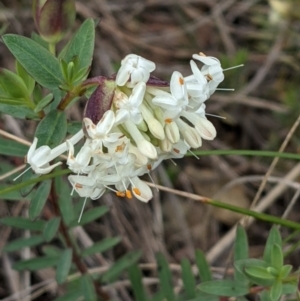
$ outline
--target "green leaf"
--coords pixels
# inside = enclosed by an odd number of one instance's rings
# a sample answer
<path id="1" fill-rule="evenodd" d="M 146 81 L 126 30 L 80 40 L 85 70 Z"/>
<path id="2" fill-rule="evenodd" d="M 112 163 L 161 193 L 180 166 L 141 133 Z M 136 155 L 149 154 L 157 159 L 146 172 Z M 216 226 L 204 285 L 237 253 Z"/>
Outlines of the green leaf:
<path id="1" fill-rule="evenodd" d="M 53 239 L 56 234 L 58 230 L 60 225 L 61 219 L 60 217 L 54 217 L 46 223 L 44 228 L 43 235 L 44 239 L 48 242 L 49 242 Z"/>
<path id="2" fill-rule="evenodd" d="M 106 283 L 110 283 L 116 280 L 117 280 L 118 276 L 126 269 L 139 260 L 142 255 L 143 254 L 139 251 L 134 251 L 128 253 L 122 257 L 110 267 L 110 269 L 104 273 L 101 277 L 101 281 Z"/>
<path id="3" fill-rule="evenodd" d="M 276 244 L 282 247 L 282 241 L 280 233 L 277 227 L 278 226 L 273 226 L 270 231 L 265 247 L 264 251 L 263 258 L 269 265 L 272 265 L 272 258 L 271 260 L 272 254 L 272 249 L 274 244 Z"/>
<path id="4" fill-rule="evenodd" d="M 297 289 L 297 281 L 294 281 L 294 283 L 287 283 L 283 284 L 282 289 L 282 295 L 287 294 L 291 294 L 296 293 Z"/>
<path id="5" fill-rule="evenodd" d="M 234 263 L 235 268 L 236 268 L 241 272 L 243 273 L 246 267 L 248 267 L 259 266 L 267 268 L 269 265 L 265 261 L 258 259 L 254 259 L 250 258 L 252 259 L 239 260 L 235 262 Z"/>
<path id="6" fill-rule="evenodd" d="M 16 251 L 22 249 L 26 247 L 32 247 L 38 245 L 44 241 L 44 240 L 43 236 L 39 235 L 40 236 L 32 236 L 28 238 L 23 238 L 17 239 L 11 242 L 9 242 L 5 247 L 4 245 L 3 251 L 7 252 L 11 252 Z"/>
<path id="7" fill-rule="evenodd" d="M 70 194 L 70 186 L 66 183 L 62 177 L 56 177 L 55 180 L 55 188 L 56 194 L 58 197 L 58 202 L 61 214 L 64 222 L 68 225 L 69 225 L 71 221 L 75 218 L 73 205 L 72 201 L 72 197 Z"/>
<path id="8" fill-rule="evenodd" d="M 202 282 L 212 280 L 212 276 L 211 273 L 210 268 L 206 260 L 204 253 L 200 250 L 196 250 L 196 264 L 198 268 L 199 274 Z"/>
<path id="9" fill-rule="evenodd" d="M 283 266 L 283 253 L 281 248 L 278 244 L 274 244 L 272 247 L 271 252 L 271 266 L 280 271 Z"/>
<path id="10" fill-rule="evenodd" d="M 82 129 L 82 122 L 72 122 L 68 123 L 68 126 L 67 131 L 68 133 L 73 135 L 77 133 L 78 131 Z"/>
<path id="11" fill-rule="evenodd" d="M 92 60 L 94 48 L 95 32 L 95 22 L 91 19 L 87 19 L 81 26 L 77 32 L 63 50 L 59 56 L 68 63 L 74 58 L 72 57 L 78 56 L 79 60 L 79 69 L 90 66 Z"/>
<path id="12" fill-rule="evenodd" d="M 45 222 L 40 220 L 38 221 L 32 221 L 26 218 L 18 217 L 5 217 L 0 220 L 2 224 L 16 228 L 29 230 L 34 231 L 39 231 L 39 232 L 43 231 L 43 230 L 45 223 Z"/>
<path id="13" fill-rule="evenodd" d="M 184 283 L 185 294 L 188 299 L 197 297 L 196 296 L 196 284 L 194 276 L 192 270 L 191 265 L 188 259 L 184 258 L 181 262 L 182 275 L 183 285 Z"/>
<path id="14" fill-rule="evenodd" d="M 17 118 L 23 119 L 27 118 L 29 119 L 33 119 L 38 117 L 33 111 L 33 110 L 24 106 L 18 106 L 0 103 L 0 112 L 10 115 Z"/>
<path id="15" fill-rule="evenodd" d="M 58 258 L 57 257 L 43 256 L 41 257 L 35 258 L 18 262 L 13 265 L 13 269 L 20 271 L 25 270 L 27 270 L 34 271 L 51 267 L 56 265 L 58 260 Z"/>
<path id="16" fill-rule="evenodd" d="M 86 274 L 81 277 L 81 285 L 82 293 L 86 301 L 97 301 L 97 297 L 95 289 L 92 278 L 90 277 L 91 276 Z"/>
<path id="17" fill-rule="evenodd" d="M 3 104 L 13 106 L 21 106 L 26 107 L 27 105 L 27 104 L 24 98 L 18 98 L 18 99 L 8 96 L 6 96 L 0 95 L 0 103 Z"/>
<path id="18" fill-rule="evenodd" d="M 29 218 L 34 219 L 40 215 L 44 207 L 50 193 L 51 188 L 52 180 L 48 180 L 42 182 L 34 193 L 31 200 L 29 208 Z"/>
<path id="19" fill-rule="evenodd" d="M 147 299 L 148 299 L 146 294 L 145 289 L 142 282 L 143 276 L 140 269 L 137 264 L 132 264 L 128 269 L 129 277 L 133 291 L 135 299 L 136 300 L 140 300 L 147 301 Z"/>
<path id="20" fill-rule="evenodd" d="M 19 157 L 23 157 L 27 154 L 29 147 L 12 140 L 7 139 L 0 137 L 0 153 L 1 155 L 5 155 Z"/>
<path id="21" fill-rule="evenodd" d="M 35 81 L 28 73 L 18 61 L 16 59 L 16 70 L 17 74 L 21 77 L 24 83 L 27 88 L 28 93 L 30 96 L 33 92 L 35 85 Z"/>
<path id="22" fill-rule="evenodd" d="M 121 241 L 121 238 L 117 237 L 113 237 L 115 238 L 108 238 L 104 239 L 100 242 L 95 244 L 88 248 L 83 251 L 82 252 L 82 256 L 84 257 L 92 255 L 96 253 L 101 253 L 108 250 L 112 248 L 116 245 Z"/>
<path id="23" fill-rule="evenodd" d="M 284 265 L 281 269 L 279 273 L 280 277 L 280 279 L 284 279 L 290 275 L 288 274 L 290 274 L 293 267 L 291 266 L 293 265 Z"/>
<path id="24" fill-rule="evenodd" d="M 38 146 L 47 145 L 51 148 L 53 148 L 59 144 L 66 137 L 67 125 L 67 121 L 65 112 L 56 110 L 54 110 L 47 114 L 46 116 L 39 124 L 36 131 L 35 135 L 38 139 Z"/>
<path id="25" fill-rule="evenodd" d="M 22 183 L 26 183 L 29 180 L 35 179 L 39 178 L 39 175 L 34 173 L 32 169 L 29 169 L 21 176 L 21 179 Z M 24 196 L 25 196 L 32 192 L 33 189 L 35 185 L 38 185 L 35 182 L 34 184 L 28 185 L 20 189 L 21 194 Z M 27 170 L 29 166 L 28 164 L 26 167 Z"/>
<path id="26" fill-rule="evenodd" d="M 278 280 L 274 282 L 270 290 L 270 297 L 272 301 L 276 301 L 281 297 L 282 291 L 282 282 L 279 280 Z"/>
<path id="27" fill-rule="evenodd" d="M 51 257 L 55 257 L 59 258 L 62 252 L 62 250 L 57 247 L 50 245 L 44 245 L 42 248 L 43 254 L 45 254 L 47 256 Z"/>
<path id="28" fill-rule="evenodd" d="M 62 252 L 57 264 L 56 273 L 56 281 L 59 283 L 57 284 L 61 284 L 65 282 L 67 278 L 71 267 L 72 261 L 72 249 L 67 249 Z"/>
<path id="29" fill-rule="evenodd" d="M 25 196 L 22 196 L 19 190 L 15 190 L 17 191 L 12 191 L 8 193 L 2 195 L 1 198 L 2 199 L 12 201 L 19 201 L 21 199 L 26 200 L 30 200 L 32 196 L 32 194 L 31 193 Z M 11 187 L 11 185 L 0 185 L 0 191 L 9 187 Z"/>
<path id="30" fill-rule="evenodd" d="M 158 267 L 159 279 L 160 279 L 161 291 L 162 291 L 164 296 L 167 301 L 171 301 L 175 300 L 175 295 L 173 289 L 172 278 L 172 274 L 170 270 L 169 265 L 162 253 L 158 253 L 156 257 Z"/>
<path id="31" fill-rule="evenodd" d="M 11 52 L 20 63 L 31 76 L 40 84 L 46 88 L 50 89 L 54 89 L 58 87 L 63 82 L 62 75 L 60 69 L 58 60 L 47 50 L 42 46 L 36 42 L 31 39 L 22 36 L 11 34 L 7 34 L 1 37 L 4 42 Z"/>
<path id="32" fill-rule="evenodd" d="M 99 206 L 101 207 L 94 208 L 89 210 L 83 214 L 81 219 L 79 223 L 77 218 L 70 223 L 70 227 L 73 227 L 81 225 L 81 226 L 91 222 L 101 217 L 109 211 L 109 208 L 105 206 Z"/>
<path id="33" fill-rule="evenodd" d="M 234 261 L 242 260 L 247 259 L 249 255 L 247 235 L 245 229 L 240 225 L 238 225 L 236 231 L 236 237 L 234 247 Z M 239 282 L 243 284 L 247 284 L 248 282 L 247 278 L 244 273 L 240 272 L 236 267 L 234 270 L 234 279 Z"/>
<path id="34" fill-rule="evenodd" d="M 49 93 L 51 94 L 46 95 L 44 98 L 39 101 L 35 109 L 34 108 L 34 112 L 39 112 L 45 108 L 43 107 L 46 107 L 53 99 L 53 94 Z"/>
<path id="35" fill-rule="evenodd" d="M 262 291 L 259 295 L 261 301 L 271 301 L 270 295 L 269 291 L 263 290 L 265 291 Z"/>
<path id="36" fill-rule="evenodd" d="M 245 270 L 246 274 L 249 275 L 253 276 L 257 278 L 273 280 L 276 278 L 273 275 L 268 272 L 267 268 L 259 266 L 253 266 L 251 267 L 246 267 Z"/>
<path id="37" fill-rule="evenodd" d="M 0 68 L 0 92 L 2 89 L 3 93 L 5 90 L 5 95 L 10 96 L 17 99 L 19 98 L 23 98 L 27 99 L 29 98 L 29 94 L 26 86 L 22 78 L 16 74 L 6 69 L 2 68 Z"/>
<path id="38" fill-rule="evenodd" d="M 249 293 L 249 289 L 248 286 L 243 286 L 239 283 L 233 280 L 212 280 L 214 281 L 210 281 L 201 283 L 199 287 L 201 291 L 208 293 L 213 295 L 222 296 L 234 297 L 243 296 Z"/>

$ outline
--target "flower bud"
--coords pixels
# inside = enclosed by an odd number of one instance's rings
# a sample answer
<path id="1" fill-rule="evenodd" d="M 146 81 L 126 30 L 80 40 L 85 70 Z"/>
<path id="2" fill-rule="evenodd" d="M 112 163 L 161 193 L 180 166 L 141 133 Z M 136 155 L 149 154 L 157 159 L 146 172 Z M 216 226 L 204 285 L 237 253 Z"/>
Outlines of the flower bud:
<path id="1" fill-rule="evenodd" d="M 84 112 L 84 117 L 88 118 L 95 124 L 97 124 L 104 114 L 107 111 L 111 108 L 113 97 L 114 99 L 115 89 L 115 85 L 114 81 L 108 80 L 106 80 L 103 76 L 100 80 L 99 85 L 97 88 L 90 97 L 86 104 Z"/>
<path id="2" fill-rule="evenodd" d="M 75 4 L 75 0 L 33 0 L 33 17 L 39 33 L 44 40 L 50 43 L 55 43 L 59 42 L 70 28 L 74 22 L 76 14 Z"/>

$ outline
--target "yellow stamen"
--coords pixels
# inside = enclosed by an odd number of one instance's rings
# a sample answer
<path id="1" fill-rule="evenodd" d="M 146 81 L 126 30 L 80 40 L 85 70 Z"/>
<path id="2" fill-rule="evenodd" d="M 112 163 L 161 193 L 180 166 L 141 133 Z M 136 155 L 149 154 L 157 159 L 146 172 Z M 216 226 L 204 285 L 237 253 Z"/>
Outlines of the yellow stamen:
<path id="1" fill-rule="evenodd" d="M 130 190 L 126 190 L 126 197 L 130 199 L 132 199 L 132 195 Z"/>
<path id="2" fill-rule="evenodd" d="M 181 85 L 183 85 L 184 84 L 184 80 L 181 76 L 179 79 L 180 86 Z"/>
<path id="3" fill-rule="evenodd" d="M 138 188 L 134 187 L 133 190 L 133 191 L 135 194 L 140 196 L 141 194 L 140 190 Z"/>
<path id="4" fill-rule="evenodd" d="M 165 118 L 165 123 L 166 123 L 170 124 L 172 121 L 172 119 L 171 118 L 167 118 L 166 120 Z"/>
<path id="5" fill-rule="evenodd" d="M 178 149 L 174 148 L 173 147 L 173 151 L 176 153 L 180 153 L 180 151 Z"/>
<path id="6" fill-rule="evenodd" d="M 125 193 L 120 191 L 116 191 L 116 195 L 120 197 L 125 197 Z"/>

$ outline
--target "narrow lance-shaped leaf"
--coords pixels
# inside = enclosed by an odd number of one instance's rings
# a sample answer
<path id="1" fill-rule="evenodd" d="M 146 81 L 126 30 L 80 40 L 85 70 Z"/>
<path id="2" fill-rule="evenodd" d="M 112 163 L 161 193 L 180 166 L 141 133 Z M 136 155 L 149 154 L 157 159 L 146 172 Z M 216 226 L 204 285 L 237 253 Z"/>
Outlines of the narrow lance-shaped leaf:
<path id="1" fill-rule="evenodd" d="M 199 287 L 201 291 L 214 295 L 221 296 L 235 297 L 247 295 L 249 291 L 248 286 L 243 286 L 238 283 L 238 282 L 231 280 L 213 280 L 215 281 L 210 281 L 201 283 Z"/>
<path id="2" fill-rule="evenodd" d="M 58 61 L 51 53 L 39 44 L 31 39 L 21 36 L 13 34 L 7 34 L 1 37 L 5 44 L 11 52 L 20 63 L 33 78 L 40 84 L 44 87 L 50 89 L 54 89 L 64 82 L 63 80 Z"/>
<path id="3" fill-rule="evenodd" d="M 202 251 L 198 250 L 196 250 L 196 262 L 199 272 L 200 278 L 202 282 L 212 280 L 212 276 L 211 273 L 210 268 L 205 258 L 205 256 Z"/>
<path id="4" fill-rule="evenodd" d="M 43 221 L 32 221 L 26 218 L 18 217 L 5 217 L 0 220 L 1 222 L 2 223 L 8 226 L 9 226 L 21 229 L 25 229 L 33 231 L 43 231 L 43 226 L 44 228 L 45 222 Z"/>
<path id="5" fill-rule="evenodd" d="M 280 271 L 283 266 L 283 253 L 281 248 L 278 244 L 274 244 L 271 251 L 271 266 Z"/>
<path id="6" fill-rule="evenodd" d="M 192 270 L 191 265 L 188 259 L 184 258 L 181 262 L 182 276 L 182 278 L 184 285 L 185 294 L 188 299 L 191 299 L 196 297 L 196 284 L 194 276 Z"/>
<path id="7" fill-rule="evenodd" d="M 70 186 L 60 177 L 56 177 L 55 180 L 55 190 L 56 194 L 58 197 L 58 202 L 63 221 L 68 225 L 69 225 L 71 221 L 73 221 L 75 217 L 74 212 L 73 204 L 72 202 L 72 198 L 70 194 Z"/>
<path id="8" fill-rule="evenodd" d="M 87 19 L 82 25 L 62 51 L 60 57 L 68 63 L 76 56 L 78 56 L 79 62 L 79 69 L 84 68 L 90 66 L 92 59 L 94 50 L 95 30 L 95 22 L 91 19 Z"/>
<path id="9" fill-rule="evenodd" d="M 143 276 L 140 269 L 137 264 L 133 264 L 133 265 L 129 267 L 128 271 L 129 275 L 129 277 L 132 287 L 135 299 L 136 300 L 140 300 L 147 301 L 147 296 L 142 282 Z"/>
<path id="10" fill-rule="evenodd" d="M 53 239 L 57 232 L 61 221 L 61 218 L 59 217 L 54 217 L 46 223 L 45 228 L 44 226 L 43 236 L 47 242 L 49 242 Z"/>
<path id="11" fill-rule="evenodd" d="M 236 231 L 236 237 L 234 247 L 234 261 L 246 259 L 248 258 L 248 244 L 247 235 L 245 229 L 240 225 L 238 225 Z M 246 276 L 236 268 L 234 270 L 234 278 L 235 280 L 240 282 L 241 283 L 247 283 L 248 281 Z"/>
<path id="12" fill-rule="evenodd" d="M 32 220 L 39 216 L 43 209 L 50 193 L 51 186 L 52 180 L 48 180 L 42 182 L 33 195 L 30 203 L 29 210 L 29 216 Z"/>
<path id="13" fill-rule="evenodd" d="M 33 119 L 38 117 L 36 113 L 34 113 L 32 109 L 24 106 L 19 106 L 1 103 L 1 97 L 0 99 L 0 112 L 10 115 L 17 118 L 23 119 L 27 118 L 29 119 Z"/>
<path id="14" fill-rule="evenodd" d="M 44 238 L 40 235 L 38 236 L 32 236 L 27 238 L 23 238 L 17 239 L 13 241 L 8 243 L 3 249 L 3 251 L 7 252 L 11 252 L 16 251 L 22 249 L 26 247 L 32 247 L 37 245 L 43 242 L 44 240 Z"/>
<path id="15" fill-rule="evenodd" d="M 14 264 L 13 267 L 14 269 L 19 271 L 26 270 L 34 271 L 50 267 L 55 266 L 57 263 L 58 259 L 57 257 L 43 256 L 44 257 L 40 257 L 22 261 L 20 261 Z"/>
<path id="16" fill-rule="evenodd" d="M 85 299 L 86 300 L 93 301 L 97 301 L 97 297 L 94 285 L 90 275 L 86 274 L 81 277 L 81 285 L 82 293 Z"/>
<path id="17" fill-rule="evenodd" d="M 29 94 L 26 86 L 24 82 L 20 76 L 6 69 L 2 68 L 0 68 L 0 86 L 1 90 L 6 92 L 6 95 L 8 95 L 15 98 L 22 98 L 27 99 L 29 98 Z"/>
<path id="18" fill-rule="evenodd" d="M 277 301 L 281 297 L 282 291 L 282 282 L 280 280 L 276 280 L 272 286 L 270 290 L 270 297 L 272 301 Z"/>
<path id="19" fill-rule="evenodd" d="M 101 253 L 106 251 L 112 248 L 120 242 L 122 240 L 118 237 L 114 237 L 116 238 L 108 238 L 104 239 L 99 242 L 94 244 L 90 247 L 86 249 L 82 252 L 82 256 L 84 257 L 92 255 L 96 253 Z"/>
<path id="20" fill-rule="evenodd" d="M 30 95 L 31 95 L 34 89 L 35 85 L 35 81 L 28 73 L 20 63 L 16 60 L 16 71 L 17 73 L 22 79 L 27 88 L 29 96 Z"/>
<path id="21" fill-rule="evenodd" d="M 89 223 L 101 217 L 109 211 L 109 208 L 105 206 L 99 206 L 101 207 L 94 208 L 89 210 L 82 215 L 80 222 L 78 222 L 78 218 L 77 218 L 73 221 L 70 223 L 70 227 L 71 227 L 88 224 Z"/>
<path id="22" fill-rule="evenodd" d="M 65 282 L 67 278 L 71 267 L 72 261 L 72 249 L 67 249 L 63 251 L 58 261 L 56 272 L 56 279 L 59 285 Z"/>
<path id="23" fill-rule="evenodd" d="M 48 145 L 51 149 L 56 146 L 65 138 L 67 129 L 67 121 L 65 112 L 56 110 L 54 110 L 47 114 L 46 116 L 39 124 L 36 131 L 35 135 L 38 139 L 38 146 L 44 145 Z"/>
<path id="24" fill-rule="evenodd" d="M 160 279 L 161 291 L 163 292 L 164 296 L 168 301 L 175 300 L 175 294 L 173 290 L 172 277 L 172 276 L 168 263 L 165 258 L 161 253 L 159 253 L 156 258 L 158 267 L 159 279 Z"/>
<path id="25" fill-rule="evenodd" d="M 116 280 L 121 273 L 130 266 L 135 263 L 139 260 L 142 254 L 140 251 L 133 251 L 135 252 L 130 252 L 125 255 L 112 265 L 109 270 L 104 273 L 101 277 L 101 280 L 106 283 L 109 283 Z"/>
<path id="26" fill-rule="evenodd" d="M 263 258 L 270 266 L 272 263 L 271 255 L 272 249 L 274 244 L 278 244 L 281 248 L 282 246 L 282 241 L 280 233 L 277 227 L 275 226 L 274 225 L 271 229 L 271 230 L 268 237 L 264 252 Z"/>
<path id="27" fill-rule="evenodd" d="M 1 137 L 0 138 L 0 154 L 5 155 L 20 157 L 24 157 L 27 154 L 28 150 L 28 146 L 24 145 L 12 140 L 5 139 Z"/>

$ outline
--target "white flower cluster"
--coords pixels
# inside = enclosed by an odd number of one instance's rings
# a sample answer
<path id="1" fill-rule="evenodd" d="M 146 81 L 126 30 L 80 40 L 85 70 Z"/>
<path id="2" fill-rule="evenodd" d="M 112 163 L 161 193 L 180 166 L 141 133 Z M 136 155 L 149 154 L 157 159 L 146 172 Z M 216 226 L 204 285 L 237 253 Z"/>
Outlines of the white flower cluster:
<path id="1" fill-rule="evenodd" d="M 132 194 L 141 201 L 146 202 L 152 198 L 152 191 L 139 177 L 149 172 L 159 165 L 162 160 L 183 157 L 190 148 L 199 148 L 202 144 L 202 139 L 211 140 L 215 138 L 216 131 L 213 125 L 205 116 L 205 102 L 215 91 L 220 82 L 224 79 L 223 70 L 218 59 L 201 54 L 194 54 L 190 63 L 192 75 L 185 77 L 179 72 L 173 72 L 169 85 L 154 84 L 150 73 L 156 68 L 154 63 L 132 53 L 123 59 L 115 80 L 116 86 L 111 109 L 105 112 L 97 124 L 87 117 L 83 119 L 83 130 L 67 141 L 53 150 L 46 146 L 36 149 L 36 139 L 28 152 L 27 161 L 35 172 L 41 174 L 47 173 L 60 163 L 49 166 L 49 162 L 68 149 L 69 151 L 67 162 L 69 168 L 76 175 L 70 175 L 69 180 L 74 188 L 81 197 L 97 199 L 108 189 L 114 190 L 120 196 L 131 198 Z M 84 136 L 85 132 L 86 139 L 84 144 L 75 157 L 74 151 L 74 145 Z M 195 61 L 199 61 L 203 65 L 200 70 Z"/>

